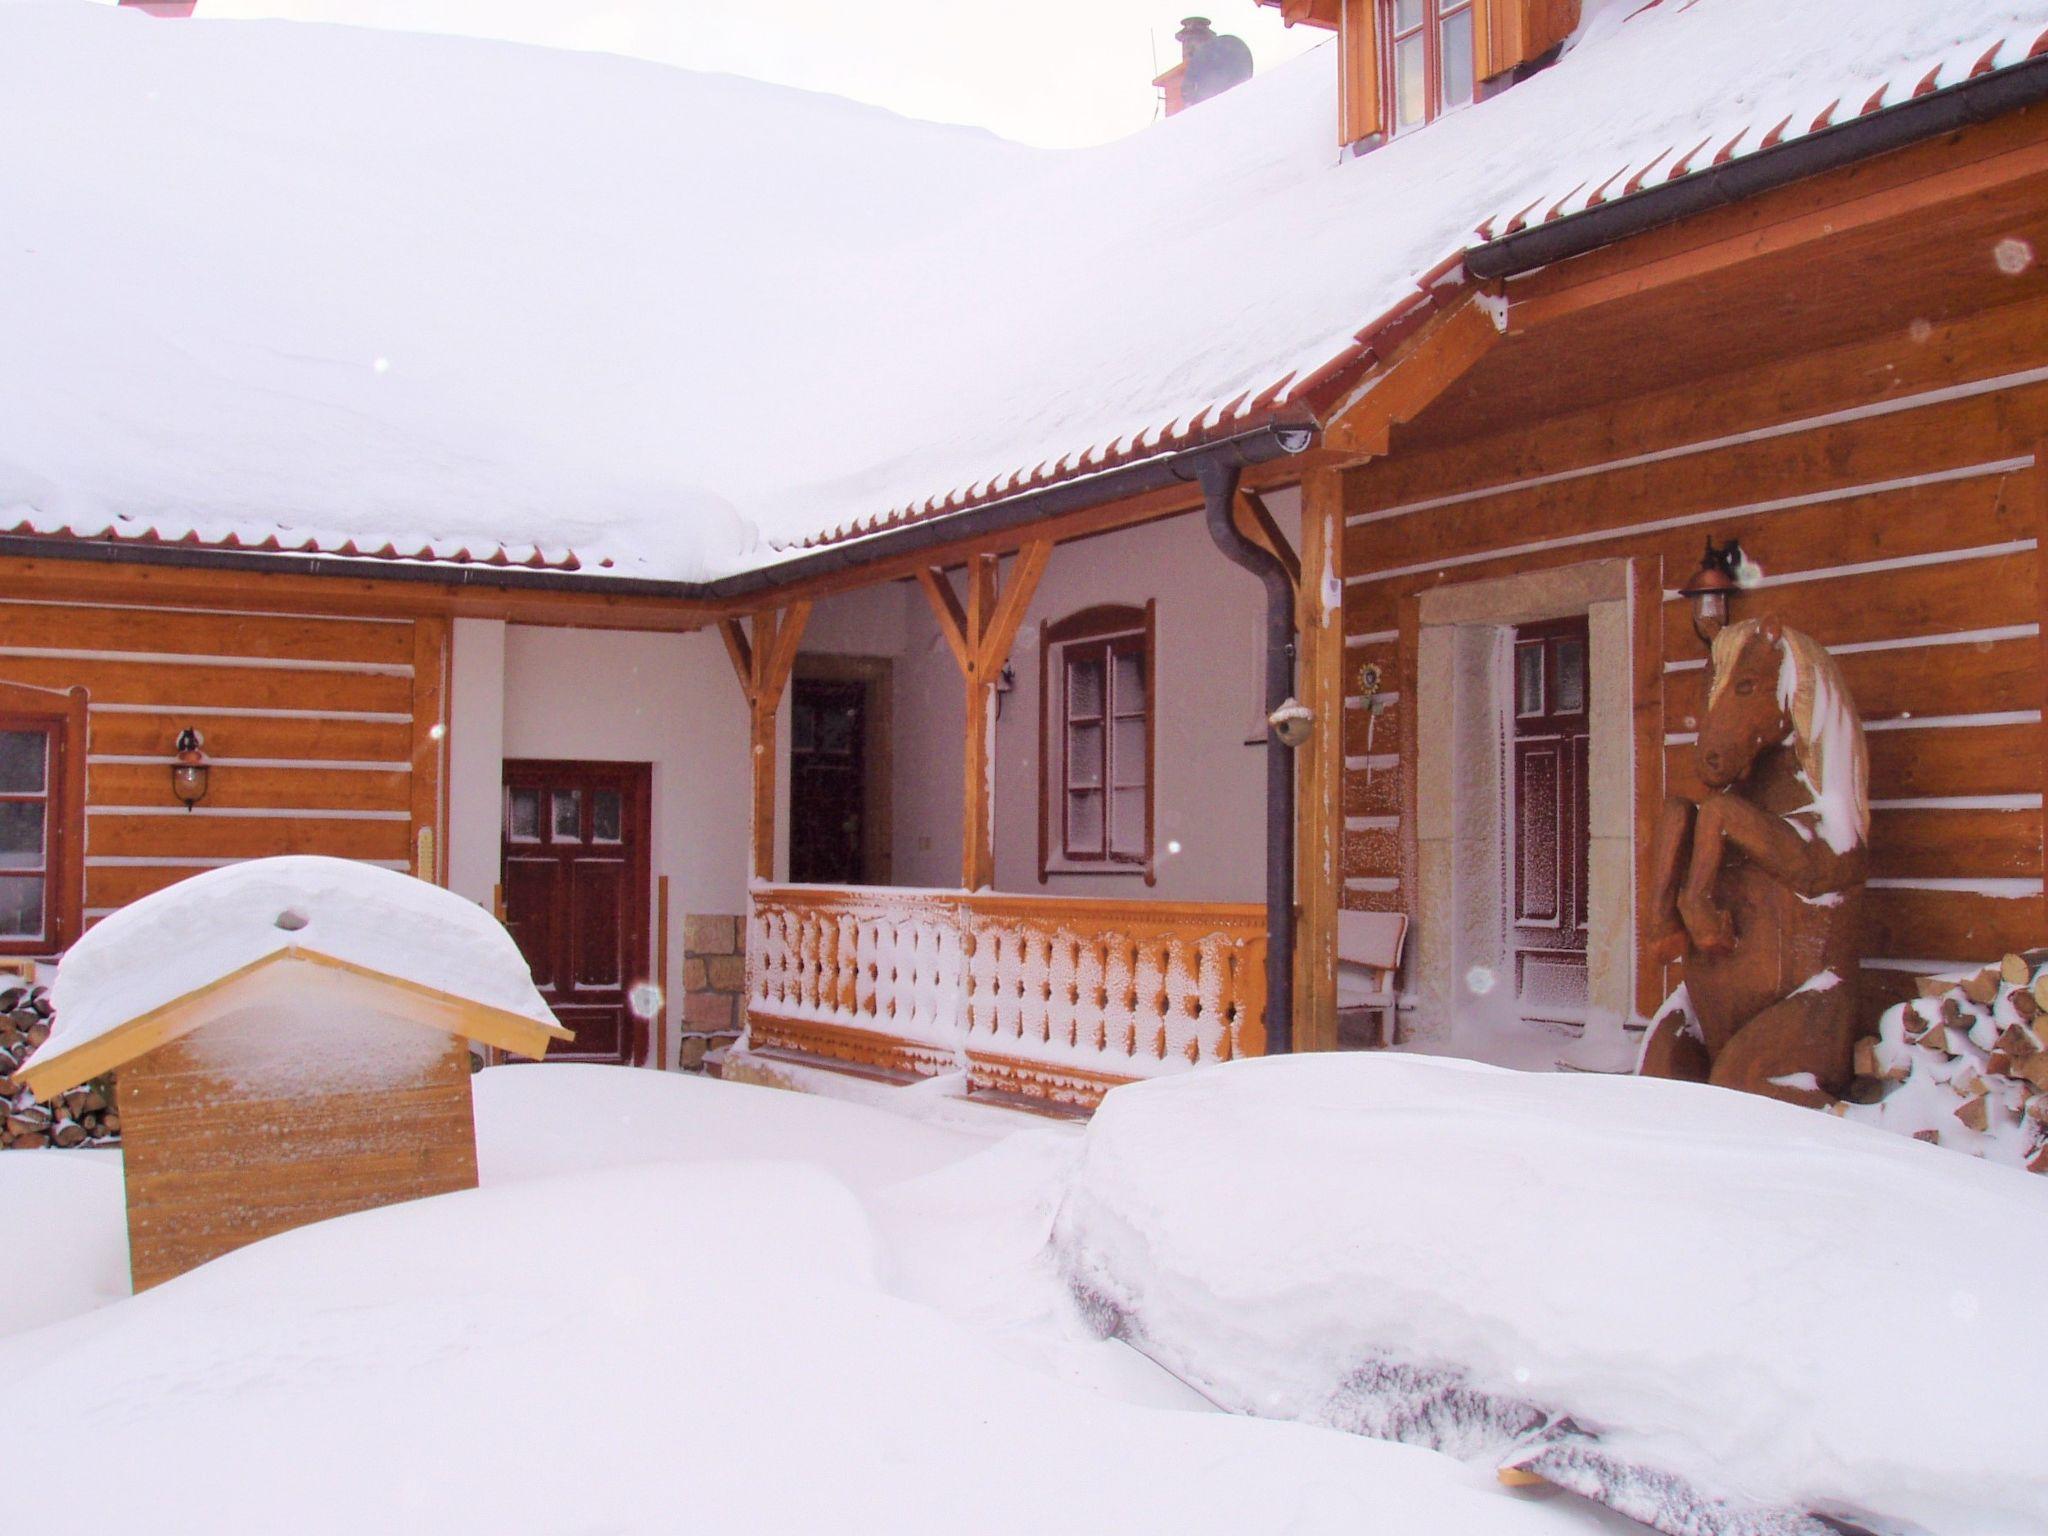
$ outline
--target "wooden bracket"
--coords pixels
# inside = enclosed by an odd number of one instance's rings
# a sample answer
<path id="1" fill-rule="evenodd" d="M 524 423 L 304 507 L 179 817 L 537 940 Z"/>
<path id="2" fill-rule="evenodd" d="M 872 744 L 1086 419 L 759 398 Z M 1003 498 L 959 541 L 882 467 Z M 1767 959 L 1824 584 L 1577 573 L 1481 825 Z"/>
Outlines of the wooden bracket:
<path id="1" fill-rule="evenodd" d="M 1256 490 L 1241 490 L 1233 510 L 1233 522 L 1246 537 L 1268 551 L 1284 566 L 1296 591 L 1300 590 L 1302 575 L 1302 561 Z"/>
<path id="2" fill-rule="evenodd" d="M 1499 343 L 1506 331 L 1507 300 L 1485 290 L 1470 294 L 1404 341 L 1383 364 L 1333 409 L 1323 427 L 1323 448 L 1354 462 L 1388 454 L 1392 428 L 1415 418 Z"/>

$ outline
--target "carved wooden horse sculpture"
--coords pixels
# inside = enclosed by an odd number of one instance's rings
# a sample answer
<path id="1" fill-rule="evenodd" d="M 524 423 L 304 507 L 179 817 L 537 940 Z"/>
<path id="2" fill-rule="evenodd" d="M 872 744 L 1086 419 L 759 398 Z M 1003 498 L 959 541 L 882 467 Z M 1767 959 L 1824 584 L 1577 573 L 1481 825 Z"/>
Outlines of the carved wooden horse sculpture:
<path id="1" fill-rule="evenodd" d="M 1832 657 L 1808 636 L 1767 619 L 1729 625 L 1713 639 L 1710 690 L 1695 749 L 1699 775 L 1709 792 L 1698 802 L 1667 800 L 1657 831 L 1652 896 L 1662 959 L 1683 958 L 1692 1021 L 1669 1007 L 1651 1031 L 1640 1070 L 1643 1074 L 1716 1083 L 1818 1107 L 1846 1090 L 1851 1079 L 1868 826 L 1867 765 L 1861 724 Z"/>

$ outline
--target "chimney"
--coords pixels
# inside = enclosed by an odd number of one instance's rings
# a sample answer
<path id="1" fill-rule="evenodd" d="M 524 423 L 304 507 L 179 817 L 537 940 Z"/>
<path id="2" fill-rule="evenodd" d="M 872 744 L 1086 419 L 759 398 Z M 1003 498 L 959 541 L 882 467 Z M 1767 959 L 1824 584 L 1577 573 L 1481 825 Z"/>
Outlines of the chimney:
<path id="1" fill-rule="evenodd" d="M 153 16 L 165 18 L 189 18 L 196 8 L 197 0 L 118 0 L 118 5 L 122 8 L 136 9 Z"/>
<path id="2" fill-rule="evenodd" d="M 1186 17 L 1175 37 L 1182 47 L 1182 61 L 1155 79 L 1153 84 L 1163 92 L 1165 115 L 1170 117 L 1251 78 L 1254 66 L 1248 46 L 1235 36 L 1216 34 L 1208 17 Z"/>

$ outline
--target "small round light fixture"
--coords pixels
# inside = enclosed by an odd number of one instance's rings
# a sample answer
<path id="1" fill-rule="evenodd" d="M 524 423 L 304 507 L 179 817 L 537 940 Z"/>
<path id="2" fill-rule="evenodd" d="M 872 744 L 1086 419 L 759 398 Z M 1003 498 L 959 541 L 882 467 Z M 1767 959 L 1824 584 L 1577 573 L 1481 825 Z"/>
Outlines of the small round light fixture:
<path id="1" fill-rule="evenodd" d="M 190 811 L 207 794 L 210 775 L 210 767 L 202 750 L 202 737 L 195 729 L 185 728 L 176 742 L 176 760 L 171 769 L 172 794 Z"/>
<path id="2" fill-rule="evenodd" d="M 1694 631 L 1709 645 L 1728 621 L 1730 597 L 1741 587 L 1736 573 L 1745 559 L 1739 543 L 1736 539 L 1718 547 L 1709 536 L 1701 566 L 1679 591 L 1692 605 Z"/>

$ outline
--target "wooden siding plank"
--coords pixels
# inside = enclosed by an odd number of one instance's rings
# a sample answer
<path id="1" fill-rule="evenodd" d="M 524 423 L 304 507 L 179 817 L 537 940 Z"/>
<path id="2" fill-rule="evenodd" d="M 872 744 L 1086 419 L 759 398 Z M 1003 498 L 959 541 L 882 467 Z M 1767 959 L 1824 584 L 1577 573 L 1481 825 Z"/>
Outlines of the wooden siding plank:
<path id="1" fill-rule="evenodd" d="M 171 713 L 196 712 L 206 707 L 322 709 L 327 711 L 408 713 L 412 683 L 407 677 L 265 668 L 246 668 L 176 663 L 146 664 L 0 656 L 0 680 L 47 688 L 87 687 L 92 704 L 141 704 L 159 706 Z"/>
<path id="2" fill-rule="evenodd" d="M 33 637 L 15 642 L 43 648 L 106 652 L 151 652 L 186 655 L 244 656 L 301 661 L 343 662 L 387 666 L 412 664 L 411 624 L 403 622 L 371 622 L 322 617 L 79 606 L 43 602 L 25 603 L 0 600 L 0 630 Z"/>
<path id="3" fill-rule="evenodd" d="M 2048 931 L 2044 923 L 2044 903 L 2041 897 L 2000 898 L 1974 892 L 1883 888 L 1866 891 L 1866 957 L 1875 959 L 1992 960 L 2005 953 L 2041 944 Z"/>
<path id="4" fill-rule="evenodd" d="M 1807 580 L 1749 590 L 1737 599 L 1737 617 L 1744 619 L 1775 617 L 1789 627 L 1798 627 L 1826 646 L 1980 630 L 2035 622 L 2038 605 L 2034 551 L 2028 550 L 2002 555 Z M 1664 604 L 1664 636 L 1667 655 L 1698 654 L 1689 602 L 1678 598 Z"/>
<path id="5" fill-rule="evenodd" d="M 202 811 L 185 814 L 138 816 L 97 810 L 88 817 L 87 857 L 209 857 L 238 859 L 287 854 L 317 854 L 364 860 L 409 860 L 408 823 L 389 820 L 207 815 Z"/>
<path id="6" fill-rule="evenodd" d="M 1379 712 L 1376 722 L 1368 711 L 1359 707 L 1347 707 L 1344 718 L 1344 752 L 1347 757 L 1390 754 L 1398 751 L 1404 728 L 1405 699 L 1395 698 Z M 1400 672 L 1393 672 L 1384 686 L 1387 693 L 1393 693 Z"/>
<path id="7" fill-rule="evenodd" d="M 1874 878 L 1930 879 L 2039 878 L 2042 873 L 2042 812 L 2036 809 L 1919 808 L 1879 809 L 1872 812 L 1870 844 L 1871 873 Z"/>
<path id="8" fill-rule="evenodd" d="M 1346 569 L 1359 577 L 1380 570 L 1465 556 L 1482 557 L 1510 542 L 1605 532 L 1650 520 L 1722 511 L 1765 501 L 1863 487 L 1939 470 L 2003 460 L 2048 424 L 2048 387 L 2040 387 L 1960 400 L 1893 417 L 1852 421 L 1805 432 L 1518 490 L 1508 490 L 1388 520 L 1353 525 L 1347 537 Z M 1436 495 L 1470 482 L 1461 477 L 1438 483 Z"/>
<path id="9" fill-rule="evenodd" d="M 1400 873 L 1400 834 L 1397 826 L 1361 829 L 1347 828 L 1343 835 L 1342 874 L 1344 879 L 1363 878 L 1397 878 Z"/>
<path id="10" fill-rule="evenodd" d="M 408 810 L 412 797 L 411 775 L 404 771 L 373 771 L 243 767 L 216 764 L 210 769 L 206 808 L 275 808 L 345 810 Z M 168 766 L 101 764 L 90 766 L 90 803 L 101 805 L 175 805 Z"/>
<path id="11" fill-rule="evenodd" d="M 2040 792 L 2042 785 L 2038 726 L 2031 724 L 1867 732 L 1872 796 L 1881 799 L 2008 795 Z M 1673 792 L 1693 797 L 1703 793 L 1691 743 L 1666 747 L 1666 776 Z"/>
<path id="12" fill-rule="evenodd" d="M 2041 704 L 2040 642 L 2032 637 L 1951 645 L 1913 646 L 1845 654 L 1837 657 L 1847 687 L 1866 721 L 1915 716 L 1992 713 L 2038 709 Z M 1665 674 L 1665 727 L 1668 732 L 1693 732 L 1703 703 L 1704 667 Z"/>
<path id="13" fill-rule="evenodd" d="M 154 756 L 169 761 L 178 733 L 189 724 L 203 734 L 207 754 L 215 759 L 300 760 L 408 764 L 411 747 L 410 723 L 306 718 L 243 717 L 198 711 L 141 714 L 93 712 L 90 717 L 90 749 L 95 756 Z"/>
<path id="14" fill-rule="evenodd" d="M 90 866 L 86 872 L 86 905 L 88 909 L 118 908 L 192 876 L 207 872 L 204 868 L 188 866 L 122 866 Z"/>

